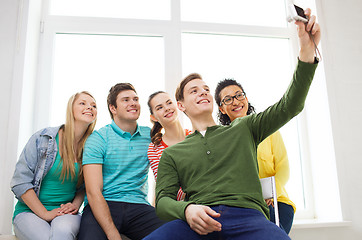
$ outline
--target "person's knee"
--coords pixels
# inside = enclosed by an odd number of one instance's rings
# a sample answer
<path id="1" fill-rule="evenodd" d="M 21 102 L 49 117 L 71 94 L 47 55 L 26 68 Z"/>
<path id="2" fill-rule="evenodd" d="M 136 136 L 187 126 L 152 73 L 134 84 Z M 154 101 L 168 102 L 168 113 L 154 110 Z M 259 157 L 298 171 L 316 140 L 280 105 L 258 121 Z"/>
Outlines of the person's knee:
<path id="1" fill-rule="evenodd" d="M 63 215 L 65 216 L 60 216 L 54 219 L 51 223 L 51 235 L 54 236 L 64 236 L 64 237 L 64 239 L 68 239 L 75 238 L 77 235 L 79 231 L 80 223 L 80 218 L 82 218 L 78 215 Z M 58 237 L 57 239 L 63 239 Z M 65 237 L 66 236 L 68 236 L 68 238 Z"/>

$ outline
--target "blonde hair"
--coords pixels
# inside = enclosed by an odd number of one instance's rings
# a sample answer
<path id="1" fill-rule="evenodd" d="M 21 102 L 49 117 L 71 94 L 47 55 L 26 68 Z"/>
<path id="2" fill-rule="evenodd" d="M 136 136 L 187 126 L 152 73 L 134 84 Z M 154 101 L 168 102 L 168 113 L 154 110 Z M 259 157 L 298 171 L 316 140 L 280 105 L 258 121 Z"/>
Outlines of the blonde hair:
<path id="1" fill-rule="evenodd" d="M 59 153 L 63 160 L 63 165 L 60 178 L 64 181 L 70 175 L 72 179 L 76 176 L 75 169 L 74 159 L 79 163 L 79 177 L 78 184 L 83 183 L 82 158 L 83 150 L 85 142 L 88 137 L 93 131 L 95 127 L 96 123 L 96 119 L 90 124 L 82 137 L 79 142 L 77 149 L 74 149 L 74 140 L 75 136 L 74 121 L 73 106 L 76 99 L 82 94 L 88 95 L 94 99 L 94 98 L 90 93 L 86 91 L 82 91 L 75 94 L 71 96 L 69 100 L 67 105 L 66 116 L 66 120 L 65 125 L 62 126 L 63 132 L 62 139 L 62 143 L 59 147 Z"/>

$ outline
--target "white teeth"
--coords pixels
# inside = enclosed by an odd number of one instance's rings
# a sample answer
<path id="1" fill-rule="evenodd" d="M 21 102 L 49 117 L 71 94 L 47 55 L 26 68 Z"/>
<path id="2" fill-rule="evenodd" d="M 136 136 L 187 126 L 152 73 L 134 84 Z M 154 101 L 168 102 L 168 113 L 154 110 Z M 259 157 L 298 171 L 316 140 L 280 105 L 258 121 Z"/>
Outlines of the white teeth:
<path id="1" fill-rule="evenodd" d="M 166 113 L 165 117 L 169 117 L 173 115 L 173 112 L 171 112 L 167 114 Z"/>
<path id="2" fill-rule="evenodd" d="M 206 100 L 202 100 L 198 103 L 202 104 L 200 103 L 208 103 L 210 101 Z"/>
<path id="3" fill-rule="evenodd" d="M 137 110 L 129 110 L 129 112 L 133 112 L 131 113 L 137 112 Z"/>

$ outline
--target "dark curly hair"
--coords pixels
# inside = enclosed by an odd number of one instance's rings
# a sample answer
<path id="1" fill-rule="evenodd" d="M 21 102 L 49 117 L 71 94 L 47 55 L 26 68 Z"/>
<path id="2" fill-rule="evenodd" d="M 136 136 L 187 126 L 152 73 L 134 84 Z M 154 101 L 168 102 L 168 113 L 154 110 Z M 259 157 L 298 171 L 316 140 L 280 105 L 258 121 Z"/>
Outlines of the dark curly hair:
<path id="1" fill-rule="evenodd" d="M 217 87 L 216 87 L 214 96 L 218 107 L 221 106 L 221 98 L 220 94 L 223 89 L 229 86 L 235 85 L 239 87 L 245 93 L 244 89 L 243 88 L 240 83 L 239 83 L 233 79 L 225 79 L 219 82 L 218 81 Z M 228 125 L 232 122 L 227 114 L 223 114 L 219 109 L 217 114 L 218 120 L 219 121 L 221 125 Z M 249 102 L 248 105 L 247 115 L 254 113 L 255 113 L 255 109 Z"/>

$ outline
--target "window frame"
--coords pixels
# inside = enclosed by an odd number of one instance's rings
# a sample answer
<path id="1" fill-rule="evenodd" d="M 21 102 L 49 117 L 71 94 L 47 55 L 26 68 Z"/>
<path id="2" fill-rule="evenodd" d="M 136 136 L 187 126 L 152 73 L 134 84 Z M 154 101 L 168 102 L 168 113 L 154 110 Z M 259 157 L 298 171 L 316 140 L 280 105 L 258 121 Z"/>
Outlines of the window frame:
<path id="1" fill-rule="evenodd" d="M 84 17 L 68 16 L 57 16 L 48 14 L 49 5 L 51 0 L 43 0 L 42 18 L 39 51 L 38 76 L 35 85 L 34 95 L 35 99 L 34 110 L 35 114 L 32 120 L 33 131 L 49 125 L 50 119 L 49 115 L 51 104 L 50 100 L 51 98 L 52 79 L 55 35 L 59 33 L 99 34 L 120 35 L 154 36 L 163 37 L 164 41 L 165 65 L 165 84 L 164 89 L 168 92 L 173 92 L 182 76 L 182 33 L 200 33 L 230 35 L 279 38 L 284 38 L 289 39 L 289 44 L 291 55 L 292 66 L 296 65 L 299 48 L 296 30 L 293 24 L 288 24 L 288 27 L 275 27 L 253 26 L 234 24 L 211 23 L 199 22 L 189 22 L 181 21 L 181 7 L 180 0 L 171 0 L 171 20 L 149 20 L 117 18 Z M 303 182 L 304 186 L 304 193 L 306 204 L 306 209 L 302 211 L 297 210 L 295 217 L 297 219 L 311 219 L 315 218 L 313 187 L 313 180 L 309 177 L 311 174 L 310 153 L 308 145 L 308 133 L 306 117 L 304 111 L 297 118 L 301 154 Z M 180 113 L 180 121 L 184 120 L 184 115 Z"/>

